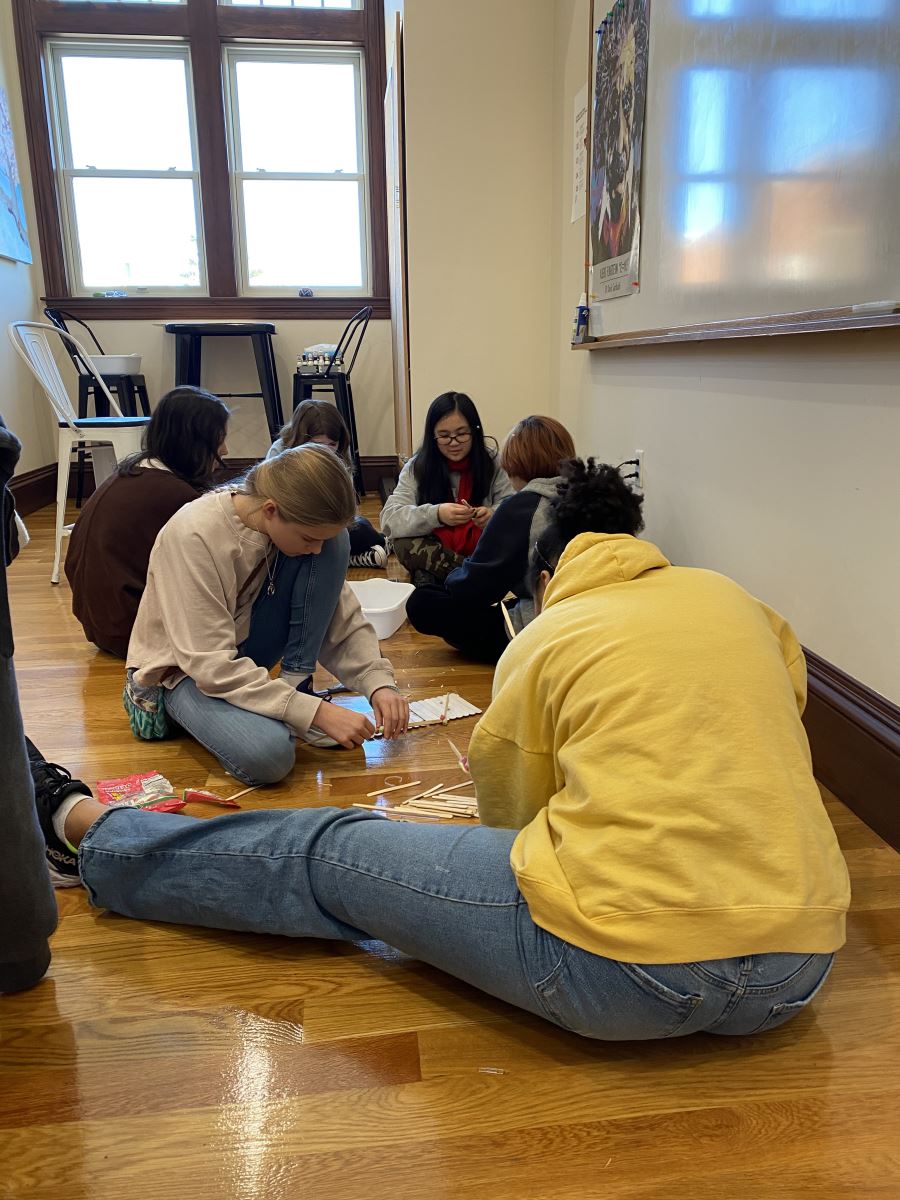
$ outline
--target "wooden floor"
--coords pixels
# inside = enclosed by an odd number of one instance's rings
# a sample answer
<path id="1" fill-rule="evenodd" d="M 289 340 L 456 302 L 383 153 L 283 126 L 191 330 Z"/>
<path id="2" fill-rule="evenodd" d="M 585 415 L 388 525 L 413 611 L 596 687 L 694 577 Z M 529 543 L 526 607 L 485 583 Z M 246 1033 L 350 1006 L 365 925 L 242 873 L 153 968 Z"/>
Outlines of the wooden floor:
<path id="1" fill-rule="evenodd" d="M 813 1010 L 757 1040 L 697 1036 L 664 1044 L 603 1045 L 579 1040 L 375 943 L 352 947 L 140 923 L 90 909 L 80 888 L 57 893 L 61 915 L 49 977 L 31 992 L 0 1000 L 0 1196 L 104 1200 L 381 1200 L 582 1200 L 594 1197 L 682 1200 L 900 1197 L 900 857 L 831 797 L 826 800 L 850 867 L 854 893 L 848 944 Z M 17 667 L 26 730 L 46 754 L 89 781 L 153 767 L 180 786 L 232 786 L 200 747 L 186 741 L 142 745 L 131 738 L 120 704 L 122 668 L 87 645 L 69 610 L 68 587 L 50 587 L 50 509 L 28 520 L 35 540 L 10 570 Z M 459 779 L 442 732 L 424 729 L 398 744 L 371 743 L 356 753 L 301 750 L 289 781 L 246 798 L 246 807 L 351 803 L 394 774 L 435 783 Z M 483 707 L 489 698 L 490 674 L 404 626 L 388 646 L 403 685 L 413 698 L 454 690 Z M 474 719 L 454 723 L 453 740 L 467 746 Z"/>

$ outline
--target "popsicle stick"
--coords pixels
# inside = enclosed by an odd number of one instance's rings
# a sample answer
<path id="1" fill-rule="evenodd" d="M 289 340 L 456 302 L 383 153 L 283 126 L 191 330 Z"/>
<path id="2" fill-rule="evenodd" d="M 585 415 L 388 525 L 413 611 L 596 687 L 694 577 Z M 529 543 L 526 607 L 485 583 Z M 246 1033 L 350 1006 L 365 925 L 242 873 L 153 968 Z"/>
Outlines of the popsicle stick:
<path id="1" fill-rule="evenodd" d="M 441 715 L 441 722 L 446 724 L 449 706 L 451 697 L 451 693 L 445 693 L 443 708 Z"/>
<path id="2" fill-rule="evenodd" d="M 443 793 L 452 793 L 462 788 L 473 786 L 473 781 L 469 779 L 454 785 L 443 788 Z M 452 748 L 456 751 L 456 747 Z"/>
<path id="3" fill-rule="evenodd" d="M 412 787 L 421 783 L 420 780 L 410 782 L 388 787 L 367 793 L 367 798 L 383 795 Z"/>
<path id="4" fill-rule="evenodd" d="M 511 620 L 506 604 L 501 601 L 499 606 L 510 640 L 514 639 L 516 636 L 516 631 Z"/>
<path id="5" fill-rule="evenodd" d="M 370 805 L 358 802 L 351 804 L 351 807 L 381 813 L 386 816 L 402 817 L 407 814 L 439 820 L 446 819 L 441 815 L 409 810 L 398 807 L 393 807 L 377 805 Z"/>
<path id="6" fill-rule="evenodd" d="M 226 802 L 234 801 L 255 790 L 265 785 L 261 784 L 259 785 L 254 785 L 246 788 L 226 798 L 225 797 Z"/>

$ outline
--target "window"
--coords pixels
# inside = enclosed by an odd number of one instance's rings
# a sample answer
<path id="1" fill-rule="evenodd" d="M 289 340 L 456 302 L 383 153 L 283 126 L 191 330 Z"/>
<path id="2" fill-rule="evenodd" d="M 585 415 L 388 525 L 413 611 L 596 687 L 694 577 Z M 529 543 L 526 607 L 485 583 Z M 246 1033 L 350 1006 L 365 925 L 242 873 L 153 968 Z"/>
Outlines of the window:
<path id="1" fill-rule="evenodd" d="M 115 4 L 78 0 L 12 0 L 48 300 L 79 316 L 112 317 L 246 316 L 324 318 L 350 316 L 365 300 L 379 316 L 388 314 L 383 145 L 384 34 L 382 0 L 218 0 L 116 0 Z"/>
<path id="2" fill-rule="evenodd" d="M 162 294 L 171 290 L 203 292 L 206 280 L 200 233 L 199 174 L 196 168 L 196 125 L 193 114 L 187 48 L 120 43 L 90 44 L 50 41 L 48 47 L 57 165 L 57 183 L 68 260 L 76 294 L 115 289 Z"/>
<path id="3" fill-rule="evenodd" d="M 310 287 L 317 291 L 367 295 L 367 209 L 365 193 L 365 140 L 362 120 L 362 62 L 359 53 L 333 53 L 299 50 L 263 50 L 228 47 L 226 51 L 234 205 L 239 233 L 241 293 Z M 272 119 L 273 111 L 282 114 L 277 122 Z"/>

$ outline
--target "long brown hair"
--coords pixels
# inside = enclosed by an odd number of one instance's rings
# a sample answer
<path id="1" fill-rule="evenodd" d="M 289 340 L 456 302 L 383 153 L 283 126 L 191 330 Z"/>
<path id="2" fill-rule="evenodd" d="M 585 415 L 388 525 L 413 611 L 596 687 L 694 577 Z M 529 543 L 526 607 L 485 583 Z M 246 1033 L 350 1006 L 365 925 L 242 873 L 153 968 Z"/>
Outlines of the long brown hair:
<path id="1" fill-rule="evenodd" d="M 341 415 L 335 405 L 324 400 L 308 399 L 301 402 L 294 411 L 291 419 L 281 430 L 279 435 L 284 449 L 293 448 L 323 436 L 337 444 L 337 454 L 349 463 L 349 447 L 350 441 L 348 429 Z"/>

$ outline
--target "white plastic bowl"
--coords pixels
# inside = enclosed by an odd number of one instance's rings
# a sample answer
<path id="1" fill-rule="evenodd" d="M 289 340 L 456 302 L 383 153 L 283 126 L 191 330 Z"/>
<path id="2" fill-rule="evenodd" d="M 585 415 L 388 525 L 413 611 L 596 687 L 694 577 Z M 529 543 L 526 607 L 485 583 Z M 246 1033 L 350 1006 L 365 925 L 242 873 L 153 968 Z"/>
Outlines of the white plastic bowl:
<path id="1" fill-rule="evenodd" d="M 123 354 L 119 355 L 91 355 L 91 361 L 95 369 L 102 375 L 133 375 L 140 374 L 141 369 L 142 355 L 138 354 Z"/>
<path id="2" fill-rule="evenodd" d="M 365 617 L 372 625 L 379 640 L 387 640 L 399 629 L 406 619 L 406 605 L 408 597 L 415 590 L 411 584 L 382 579 L 350 580 L 349 585 L 358 598 Z"/>

